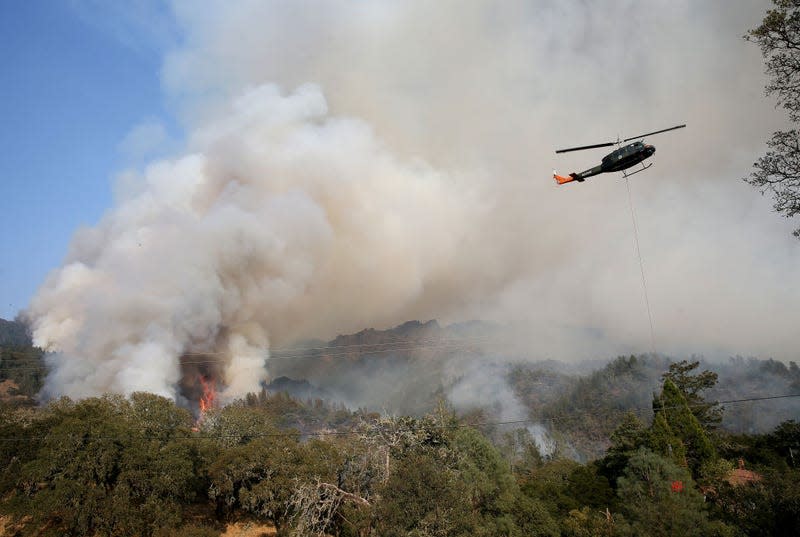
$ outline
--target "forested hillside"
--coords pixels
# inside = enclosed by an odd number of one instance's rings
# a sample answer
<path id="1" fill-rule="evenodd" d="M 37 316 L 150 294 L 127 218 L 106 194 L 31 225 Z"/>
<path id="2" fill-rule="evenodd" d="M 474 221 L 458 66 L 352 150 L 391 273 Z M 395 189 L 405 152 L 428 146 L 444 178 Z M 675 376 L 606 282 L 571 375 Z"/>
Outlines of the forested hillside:
<path id="1" fill-rule="evenodd" d="M 27 326 L 21 320 L 9 321 L 0 318 L 0 347 L 22 347 L 31 345 L 31 338 Z"/>
<path id="2" fill-rule="evenodd" d="M 475 412 L 501 422 L 523 418 L 536 420 L 540 433 L 550 436 L 544 440 L 564 454 L 582 461 L 601 456 L 608 447 L 611 433 L 628 411 L 645 420 L 652 418 L 652 394 L 660 389 L 662 374 L 678 359 L 657 355 L 630 356 L 584 363 L 538 360 L 534 351 L 519 342 L 511 328 L 479 323 L 442 327 L 432 320 L 426 323 L 410 322 L 389 330 L 370 330 L 274 352 L 267 366 L 276 375 L 309 382 L 303 391 L 288 391 L 301 397 L 318 396 L 359 408 L 420 416 L 434 409 L 439 399 L 448 399 L 462 415 Z M 736 357 L 723 362 L 709 362 L 700 357 L 691 357 L 701 368 L 717 375 L 705 394 L 710 400 L 727 401 L 800 393 L 800 374 L 796 363 Z M 789 399 L 727 403 L 720 426 L 729 432 L 762 433 L 770 431 L 780 423 L 800 416 L 800 400 Z"/>
<path id="3" fill-rule="evenodd" d="M 26 334 L 23 324 L 5 322 L 3 353 L 4 410 L 0 419 L 0 506 L 9 535 L 220 535 L 229 522 L 250 520 L 270 524 L 282 535 L 318 536 L 465 535 L 629 536 L 636 535 L 787 535 L 800 533 L 800 434 L 796 399 L 738 401 L 720 405 L 714 402 L 799 392 L 797 364 L 735 357 L 720 365 L 655 356 L 620 357 L 600 367 L 526 361 L 519 348 L 499 350 L 491 344 L 499 327 L 480 325 L 441 328 L 437 323 L 408 323 L 389 331 L 368 330 L 328 342 L 301 345 L 276 357 L 277 370 L 298 377 L 280 376 L 241 401 L 195 415 L 164 398 L 144 393 L 71 401 L 63 398 L 38 407 L 33 402 L 46 368 L 42 351 L 13 335 Z M 358 386 L 376 381 L 387 397 L 405 403 L 410 412 L 388 415 L 368 403 L 355 410 L 354 401 L 381 391 Z M 474 394 L 484 405 L 461 400 L 460 390 L 480 377 L 495 395 Z M 502 419 L 508 408 L 524 415 Z"/>
<path id="4" fill-rule="evenodd" d="M 34 404 L 34 398 L 41 388 L 46 371 L 43 351 L 32 346 L 28 328 L 21 320 L 9 321 L 0 319 L 0 404 L 30 405 Z"/>
<path id="5" fill-rule="evenodd" d="M 647 422 L 627 413 L 613 432 L 609 449 L 603 457 L 585 464 L 556 456 L 544 458 L 530 441 L 513 458 L 480 432 L 487 424 L 470 425 L 443 406 L 421 418 L 393 417 L 334 408 L 319 401 L 308 404 L 265 391 L 197 418 L 169 400 L 149 394 L 55 401 L 40 409 L 5 411 L 0 419 L 0 484 L 7 535 L 220 535 L 227 522 L 253 520 L 272 524 L 281 535 L 323 536 L 452 535 L 630 536 L 637 535 L 793 535 L 800 529 L 800 472 L 794 459 L 800 440 L 800 424 L 789 421 L 768 435 L 719 435 L 705 429 L 687 404 L 687 395 L 668 378 L 654 402 L 655 417 Z"/>
<path id="6" fill-rule="evenodd" d="M 584 363 L 536 360 L 535 352 L 518 342 L 512 329 L 488 323 L 474 322 L 442 327 L 435 321 L 411 321 L 387 330 L 368 329 L 328 341 L 313 341 L 271 351 L 267 366 L 272 380 L 263 387 L 270 393 L 285 393 L 301 401 L 321 400 L 335 405 L 397 415 L 422 416 L 436 408 L 439 402 L 446 399 L 461 416 L 481 416 L 486 420 L 500 421 L 533 420 L 527 429 L 537 437 L 540 451 L 558 450 L 562 455 L 585 461 L 601 456 L 609 446 L 611 434 L 627 412 L 633 412 L 642 420 L 652 419 L 652 396 L 660 387 L 662 374 L 678 359 L 657 355 L 630 356 Z M 800 399 L 794 398 L 759 401 L 761 397 L 800 393 L 800 369 L 795 362 L 784 363 L 769 359 L 733 357 L 723 362 L 709 362 L 693 356 L 699 367 L 715 375 L 715 381 L 706 387 L 705 396 L 713 401 L 738 401 L 727 405 L 718 426 L 731 433 L 767 433 L 784 421 L 800 417 Z M 1 346 L 0 381 L 7 381 L 5 393 L 17 395 L 16 402 L 32 403 L 42 383 L 46 369 L 43 352 L 31 346 L 25 325 L 19 321 L 0 323 L 0 337 L 15 344 Z M 498 438 L 514 427 L 502 427 Z"/>

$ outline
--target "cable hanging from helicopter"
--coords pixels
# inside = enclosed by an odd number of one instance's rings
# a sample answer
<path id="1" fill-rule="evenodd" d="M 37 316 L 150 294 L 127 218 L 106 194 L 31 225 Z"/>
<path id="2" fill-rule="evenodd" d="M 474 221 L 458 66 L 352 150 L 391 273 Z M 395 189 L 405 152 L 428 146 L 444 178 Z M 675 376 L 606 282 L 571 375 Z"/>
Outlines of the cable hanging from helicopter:
<path id="1" fill-rule="evenodd" d="M 588 178 L 602 173 L 621 172 L 625 178 L 649 168 L 652 164 L 644 165 L 643 161 L 655 154 L 655 147 L 649 144 L 645 144 L 643 139 L 648 136 L 686 127 L 686 123 L 672 127 L 616 141 L 556 150 L 556 154 L 618 145 L 633 140 L 637 141 L 620 147 L 604 157 L 599 165 L 578 173 L 573 172 L 566 176 L 559 176 L 554 169 L 553 176 L 559 185 L 574 181 L 581 182 Z M 626 172 L 625 170 L 641 163 L 642 167 L 632 172 Z"/>

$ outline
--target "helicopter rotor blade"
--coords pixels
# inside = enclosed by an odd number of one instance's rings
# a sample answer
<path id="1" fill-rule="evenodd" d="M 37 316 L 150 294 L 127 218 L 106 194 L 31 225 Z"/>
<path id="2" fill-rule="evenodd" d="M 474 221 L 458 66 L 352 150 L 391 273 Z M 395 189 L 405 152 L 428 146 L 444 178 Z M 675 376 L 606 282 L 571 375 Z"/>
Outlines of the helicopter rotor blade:
<path id="1" fill-rule="evenodd" d="M 605 147 L 616 145 L 616 142 L 610 142 L 606 143 L 603 143 L 591 145 L 562 149 L 556 150 L 556 153 L 562 153 L 583 150 L 596 148 Z"/>
<path id="2" fill-rule="evenodd" d="M 657 134 L 677 129 L 686 127 L 686 124 L 676 126 L 656 131 L 632 137 L 623 140 L 621 141 L 625 142 L 632 140 L 638 139 Z"/>

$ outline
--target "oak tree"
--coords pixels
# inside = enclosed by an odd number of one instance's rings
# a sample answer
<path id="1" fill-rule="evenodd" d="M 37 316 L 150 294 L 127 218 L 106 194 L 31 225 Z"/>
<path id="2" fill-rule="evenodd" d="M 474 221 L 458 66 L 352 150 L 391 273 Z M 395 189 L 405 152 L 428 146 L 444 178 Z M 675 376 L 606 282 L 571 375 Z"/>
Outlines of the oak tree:
<path id="1" fill-rule="evenodd" d="M 760 25 L 746 34 L 745 39 L 758 44 L 764 57 L 766 74 L 770 77 L 765 93 L 777 96 L 778 104 L 787 111 L 789 120 L 796 124 L 800 119 L 800 0 L 773 0 L 775 8 L 769 10 Z M 760 190 L 762 194 L 770 193 L 774 198 L 774 209 L 788 218 L 800 214 L 800 133 L 795 127 L 785 131 L 776 131 L 767 143 L 769 151 L 754 163 L 754 169 L 746 181 Z M 795 236 L 800 237 L 800 227 L 793 232 Z"/>

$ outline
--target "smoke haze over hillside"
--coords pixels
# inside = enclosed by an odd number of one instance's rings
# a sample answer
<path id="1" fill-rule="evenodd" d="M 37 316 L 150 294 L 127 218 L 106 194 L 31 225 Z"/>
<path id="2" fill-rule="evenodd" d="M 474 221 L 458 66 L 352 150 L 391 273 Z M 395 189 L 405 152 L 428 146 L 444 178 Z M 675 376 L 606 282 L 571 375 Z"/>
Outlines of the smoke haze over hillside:
<path id="1" fill-rule="evenodd" d="M 183 39 L 165 57 L 162 75 L 166 92 L 179 111 L 187 133 L 185 150 L 120 177 L 117 203 L 96 227 L 78 232 L 63 267 L 53 272 L 30 305 L 36 343 L 58 351 L 46 393 L 81 396 L 110 391 L 146 390 L 173 396 L 181 374 L 179 358 L 195 351 L 220 362 L 229 397 L 254 389 L 265 376 L 262 365 L 270 345 L 308 336 L 327 337 L 371 326 L 386 327 L 414 318 L 454 321 L 478 318 L 521 325 L 533 358 L 583 358 L 652 350 L 625 186 L 617 176 L 598 176 L 582 184 L 555 187 L 549 170 L 578 171 L 597 164 L 603 151 L 556 156 L 554 148 L 606 141 L 687 122 L 689 128 L 649 139 L 658 148 L 652 169 L 631 179 L 658 351 L 669 353 L 739 354 L 794 358 L 797 345 L 800 250 L 788 224 L 772 213 L 768 203 L 741 180 L 782 118 L 765 97 L 760 52 L 740 37 L 761 19 L 767 2 L 656 2 L 644 9 L 637 2 L 618 1 L 589 6 L 582 2 L 284 2 L 173 2 L 172 9 Z"/>

